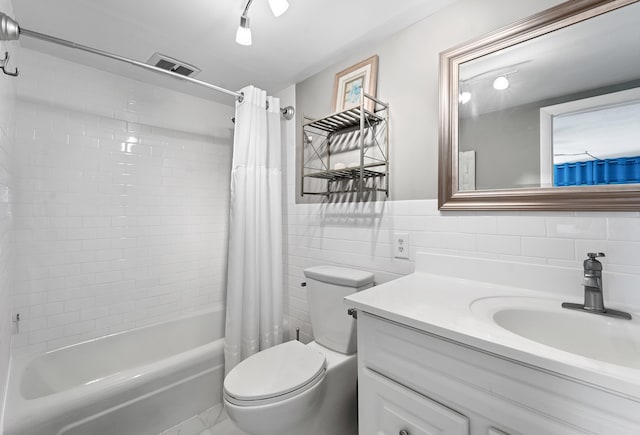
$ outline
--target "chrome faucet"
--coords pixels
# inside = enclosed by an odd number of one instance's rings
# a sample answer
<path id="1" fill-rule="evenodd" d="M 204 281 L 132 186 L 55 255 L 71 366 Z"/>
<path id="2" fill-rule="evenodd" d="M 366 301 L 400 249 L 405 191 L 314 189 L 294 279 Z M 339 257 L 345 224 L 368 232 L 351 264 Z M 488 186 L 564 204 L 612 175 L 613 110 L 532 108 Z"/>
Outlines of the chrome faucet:
<path id="1" fill-rule="evenodd" d="M 602 279 L 602 271 L 603 267 L 601 262 L 596 259 L 599 257 L 605 257 L 605 253 L 587 253 L 588 259 L 583 262 L 584 272 L 583 285 L 585 289 L 584 301 L 585 299 L 584 310 L 600 311 L 604 311 Z"/>
<path id="2" fill-rule="evenodd" d="M 613 317 L 631 320 L 631 314 L 624 312 L 605 308 L 603 300 L 603 288 L 602 273 L 603 267 L 601 262 L 596 258 L 601 257 L 605 257 L 605 253 L 588 253 L 587 258 L 583 263 L 584 270 L 583 285 L 585 290 L 584 297 L 584 304 L 568 303 L 562 303 L 563 308 L 583 311 Z"/>

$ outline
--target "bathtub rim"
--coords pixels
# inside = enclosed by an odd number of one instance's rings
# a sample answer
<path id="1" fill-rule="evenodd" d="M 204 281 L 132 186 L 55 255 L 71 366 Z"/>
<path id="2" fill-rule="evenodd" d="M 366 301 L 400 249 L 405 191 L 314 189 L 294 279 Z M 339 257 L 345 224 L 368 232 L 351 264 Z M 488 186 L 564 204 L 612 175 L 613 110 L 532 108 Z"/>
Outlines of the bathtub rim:
<path id="1" fill-rule="evenodd" d="M 156 327 L 160 325 L 177 322 L 183 320 L 219 311 L 225 312 L 226 308 L 225 303 L 217 303 L 209 307 L 192 312 L 176 317 L 171 317 L 167 319 L 139 326 L 133 328 L 104 335 L 84 340 L 79 342 L 66 345 L 44 351 L 36 352 L 30 352 L 19 354 L 10 359 L 23 363 L 29 362 L 38 357 L 85 344 L 95 342 L 125 334 Z M 224 331 L 222 331 L 222 338 L 224 338 Z"/>
<path id="2" fill-rule="evenodd" d="M 11 369 L 7 383 L 3 430 L 12 429 L 24 419 L 28 419 L 39 424 L 57 416 L 66 411 L 96 404 L 100 401 L 109 401 L 120 395 L 126 395 L 127 391 L 137 391 L 146 386 L 151 386 L 153 382 L 166 377 L 176 376 L 180 371 L 194 366 L 194 371 L 203 366 L 199 373 L 207 370 L 207 362 L 215 361 L 219 358 L 219 362 L 208 368 L 224 366 L 224 329 L 217 339 L 186 351 L 155 361 L 126 369 L 93 382 L 81 384 L 65 390 L 31 399 L 23 397 L 21 389 L 21 381 L 27 367 L 34 360 L 49 353 L 78 346 L 98 340 L 156 326 L 217 312 L 224 311 L 224 306 L 211 307 L 163 322 L 158 322 L 69 345 L 39 353 L 20 355 L 11 360 Z M 91 403 L 87 404 L 87 398 L 93 399 Z"/>

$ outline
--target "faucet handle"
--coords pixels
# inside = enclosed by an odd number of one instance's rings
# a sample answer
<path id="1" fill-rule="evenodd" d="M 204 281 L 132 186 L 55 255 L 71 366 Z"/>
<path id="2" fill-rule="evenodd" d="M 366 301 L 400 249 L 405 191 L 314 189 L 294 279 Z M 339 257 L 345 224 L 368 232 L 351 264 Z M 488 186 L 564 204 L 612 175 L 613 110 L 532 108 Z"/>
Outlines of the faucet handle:
<path id="1" fill-rule="evenodd" d="M 587 253 L 587 255 L 590 259 L 594 259 L 600 257 L 604 257 L 606 256 L 605 253 L 601 252 L 596 253 L 590 252 L 591 253 Z"/>

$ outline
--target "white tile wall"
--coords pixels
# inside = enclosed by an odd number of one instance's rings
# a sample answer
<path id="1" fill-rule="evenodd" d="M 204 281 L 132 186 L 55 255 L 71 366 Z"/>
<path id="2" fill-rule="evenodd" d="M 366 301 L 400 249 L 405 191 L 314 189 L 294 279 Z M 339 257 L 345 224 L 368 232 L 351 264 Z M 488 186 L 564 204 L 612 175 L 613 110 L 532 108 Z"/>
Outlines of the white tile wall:
<path id="1" fill-rule="evenodd" d="M 17 203 L 15 209 L 17 252 L 17 280 L 13 299 L 14 309 L 22 318 L 20 334 L 14 337 L 14 348 L 21 352 L 41 351 L 172 317 L 219 302 L 224 299 L 231 142 L 233 108 L 61 60 L 35 51 L 23 50 L 17 112 Z"/>
<path id="2" fill-rule="evenodd" d="M 305 289 L 298 286 L 304 279 L 302 272 L 304 268 L 322 264 L 331 264 L 369 270 L 375 273 L 377 283 L 382 283 L 413 272 L 415 253 L 419 251 L 437 253 L 460 254 L 517 261 L 580 267 L 587 251 L 604 251 L 608 256 L 603 260 L 605 270 L 640 275 L 640 242 L 630 237 L 623 241 L 615 240 L 627 231 L 632 235 L 640 231 L 640 217 L 635 213 L 606 213 L 583 216 L 577 213 L 569 217 L 558 217 L 554 215 L 517 213 L 486 216 L 480 213 L 473 213 L 461 220 L 458 216 L 438 212 L 436 200 L 381 202 L 370 204 L 295 205 L 290 197 L 288 215 L 288 258 L 289 324 L 292 331 L 299 326 L 306 340 L 312 337 Z M 395 232 L 409 232 L 411 247 L 409 260 L 393 259 L 392 252 L 393 234 Z M 531 236 L 536 229 L 545 228 L 544 232 Z M 420 222 L 430 223 L 418 229 Z M 289 184 L 290 192 L 295 185 Z"/>
<path id="3" fill-rule="evenodd" d="M 607 257 L 603 260 L 606 270 L 640 275 L 640 213 L 526 213 L 508 212 L 439 213 L 436 200 L 393 201 L 369 203 L 295 204 L 295 146 L 295 126 L 287 124 L 285 128 L 287 167 L 286 255 L 289 326 L 291 332 L 300 326 L 302 339 L 310 340 L 312 335 L 305 289 L 299 285 L 304 279 L 302 269 L 321 264 L 331 264 L 369 270 L 375 273 L 377 284 L 382 283 L 413 272 L 415 253 L 419 251 L 467 255 L 534 263 L 544 263 L 580 267 L 587 251 L 606 251 Z M 392 246 L 394 232 L 408 232 L 411 245 L 409 260 L 393 259 Z M 295 89 L 282 94 L 285 102 L 295 100 Z"/>
<path id="4" fill-rule="evenodd" d="M 11 290 L 13 286 L 13 261 L 14 255 L 12 239 L 12 210 L 14 190 L 14 176 L 13 163 L 15 96 L 17 80 L 0 73 L 0 428 L 2 427 L 3 421 L 4 400 L 11 352 L 11 333 L 12 329 L 11 316 Z M 0 55 L 4 56 L 5 51 L 9 52 L 12 59 L 10 68 L 18 64 L 13 62 L 19 62 L 18 44 L 14 42 L 8 43 L 0 42 Z M 0 0 L 0 11 L 13 16 L 13 9 L 11 0 Z"/>

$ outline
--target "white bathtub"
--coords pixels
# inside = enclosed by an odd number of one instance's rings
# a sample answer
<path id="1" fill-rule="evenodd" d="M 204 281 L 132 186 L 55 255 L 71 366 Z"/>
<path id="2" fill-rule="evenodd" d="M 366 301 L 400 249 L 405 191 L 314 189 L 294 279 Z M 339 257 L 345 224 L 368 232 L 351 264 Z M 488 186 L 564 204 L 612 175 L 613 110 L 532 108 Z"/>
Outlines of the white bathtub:
<path id="1" fill-rule="evenodd" d="M 223 361 L 224 310 L 220 308 L 213 311 L 99 338 L 34 356 L 17 357 L 12 363 L 6 402 L 4 435 L 154 435 L 211 407 L 220 402 L 224 372 Z"/>

